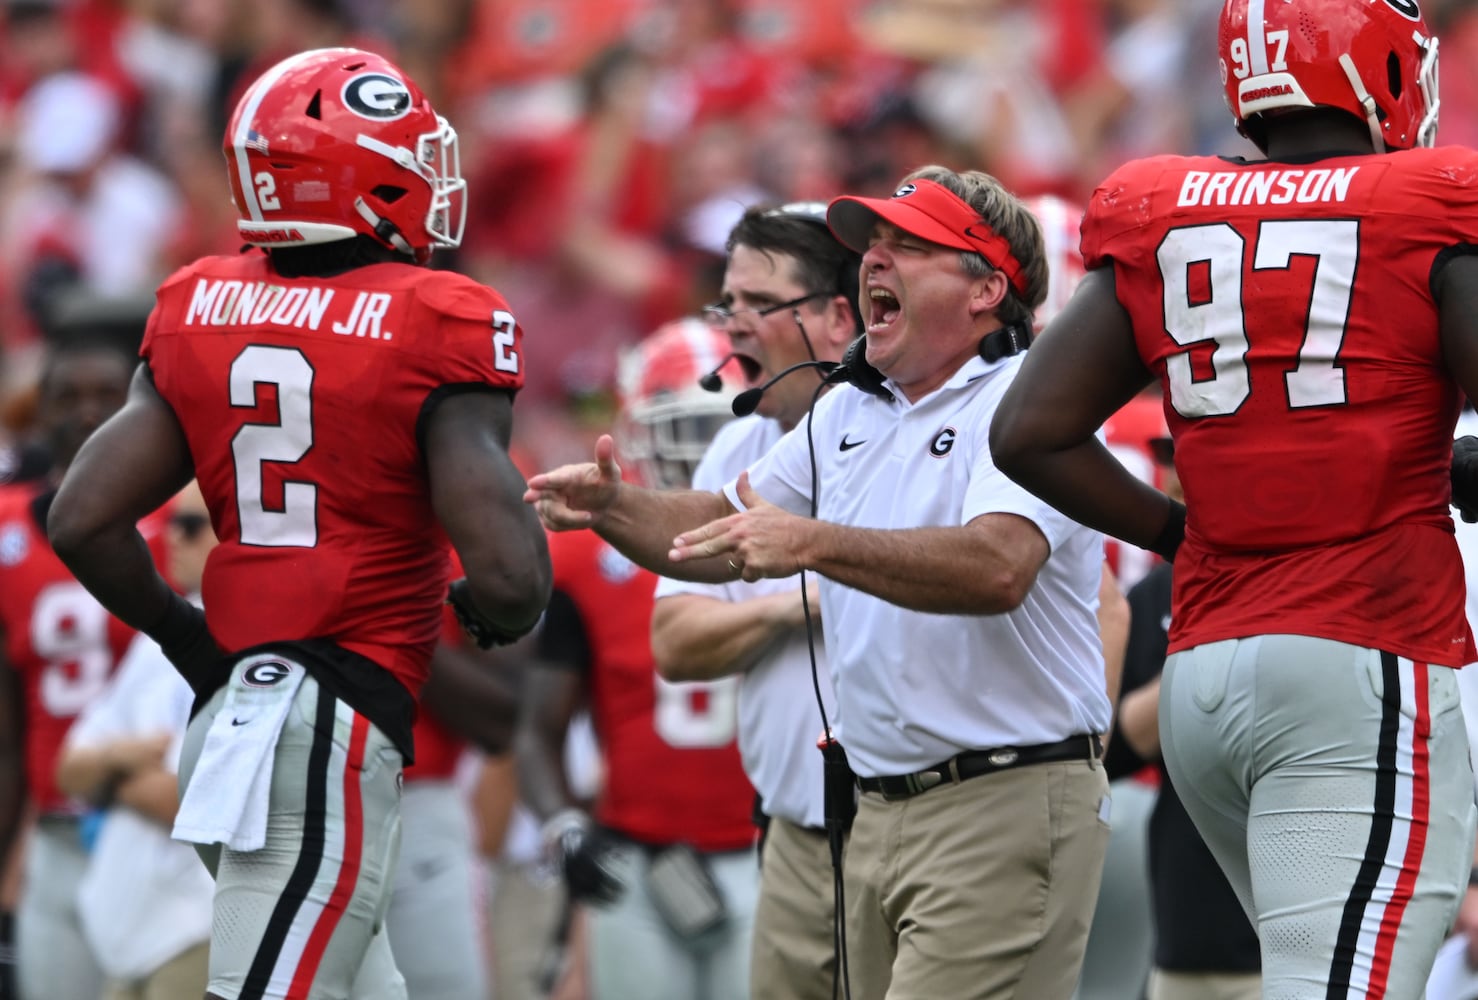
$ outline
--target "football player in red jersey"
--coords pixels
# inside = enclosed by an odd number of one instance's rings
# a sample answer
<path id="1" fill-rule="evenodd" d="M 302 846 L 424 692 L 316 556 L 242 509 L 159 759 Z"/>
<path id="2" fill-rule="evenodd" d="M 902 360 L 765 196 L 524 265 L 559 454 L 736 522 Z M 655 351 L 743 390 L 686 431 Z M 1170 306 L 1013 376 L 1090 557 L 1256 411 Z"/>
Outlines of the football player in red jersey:
<path id="1" fill-rule="evenodd" d="M 758 889 L 751 810 L 755 792 L 744 774 L 737 745 L 737 677 L 676 685 L 657 674 L 649 633 L 657 579 L 589 530 L 551 535 L 555 592 L 540 632 L 516 739 L 521 785 L 530 807 L 544 822 L 545 843 L 563 872 L 572 900 L 584 904 L 588 921 L 587 971 L 593 995 L 609 1000 L 740 1000 L 747 998 L 750 933 Z M 714 433 L 731 416 L 728 399 L 698 389 L 697 380 L 728 354 L 728 340 L 701 321 L 691 318 L 667 325 L 645 340 L 622 362 L 623 448 L 643 481 L 655 487 L 685 486 Z M 592 819 L 579 809 L 563 775 L 565 734 L 576 709 L 587 699 L 605 763 L 604 783 Z"/>
<path id="2" fill-rule="evenodd" d="M 133 630 L 108 614 L 53 553 L 45 535 L 45 518 L 59 482 L 85 439 L 124 403 L 134 362 L 122 343 L 88 336 L 55 344 L 40 378 L 38 416 L 53 462 L 45 480 L 0 487 L 0 631 L 5 638 L 0 664 L 0 857 L 8 857 L 15 843 L 26 798 L 33 803 L 39 820 L 26 852 L 24 882 L 16 920 L 18 983 L 21 997 L 96 996 L 103 976 L 84 939 L 76 908 L 77 887 L 87 864 L 79 827 L 82 807 L 57 789 L 54 777 L 57 755 L 74 718 L 100 692 L 133 637 Z M 162 547 L 161 523 L 152 517 L 143 525 L 156 552 Z"/>
<path id="3" fill-rule="evenodd" d="M 549 568 L 545 536 L 518 500 L 523 480 L 506 455 L 513 395 L 522 383 L 520 327 L 499 294 L 460 275 L 416 266 L 460 240 L 464 195 L 454 131 L 396 66 L 369 51 L 325 49 L 300 53 L 270 68 L 247 89 L 228 124 L 224 151 L 242 239 L 263 249 L 199 260 L 171 276 L 158 290 L 127 405 L 82 449 L 52 507 L 49 530 L 57 552 L 107 609 L 155 638 L 199 694 L 181 765 L 183 794 L 174 836 L 197 843 L 217 881 L 209 995 L 217 999 L 346 996 L 362 965 L 378 996 L 405 995 L 379 927 L 397 854 L 401 765 L 412 758 L 413 701 L 439 634 L 449 540 L 467 573 L 452 589 L 453 607 L 482 644 L 512 640 L 534 626 L 548 596 Z M 219 538 L 202 580 L 205 616 L 170 591 L 148 562 L 133 523 L 183 485 L 194 471 Z"/>
<path id="4" fill-rule="evenodd" d="M 1265 996 L 1417 997 L 1467 883 L 1474 829 L 1472 777 L 1453 670 L 1476 657 L 1463 606 L 1463 571 L 1448 510 L 1453 429 L 1463 393 L 1478 397 L 1478 152 L 1437 147 L 1436 43 L 1415 0 L 1227 0 L 1218 41 L 1227 100 L 1241 130 L 1268 158 L 1157 157 L 1124 165 L 1095 191 L 1084 224 L 1083 253 L 1090 272 L 1073 301 L 1032 350 L 991 434 L 1001 468 L 1072 517 L 1174 559 L 1173 612 L 1160 707 L 1160 739 L 1171 777 L 1261 935 Z M 1093 440 L 1095 427 L 1153 378 L 1161 380 L 1185 507 L 1136 480 Z"/>

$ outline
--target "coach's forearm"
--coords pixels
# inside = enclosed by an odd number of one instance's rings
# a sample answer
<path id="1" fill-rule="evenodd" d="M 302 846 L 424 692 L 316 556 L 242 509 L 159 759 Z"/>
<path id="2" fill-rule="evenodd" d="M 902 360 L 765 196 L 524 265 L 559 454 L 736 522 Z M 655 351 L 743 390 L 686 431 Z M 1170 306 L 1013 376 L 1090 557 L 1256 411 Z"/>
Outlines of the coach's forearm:
<path id="1" fill-rule="evenodd" d="M 904 608 L 928 613 L 974 615 L 1006 613 L 1019 606 L 1034 582 L 1042 560 L 1023 558 L 979 525 L 908 529 L 862 529 L 818 520 L 802 558 L 805 565 L 832 580 Z M 986 515 L 996 519 L 1013 515 Z"/>
<path id="2" fill-rule="evenodd" d="M 674 563 L 667 558 L 674 539 L 680 534 L 737 512 L 722 493 L 687 490 L 657 491 L 622 482 L 615 502 L 594 524 L 597 534 L 639 565 L 660 575 L 698 582 L 722 582 L 734 579 L 735 574 L 723 557 Z"/>
<path id="3" fill-rule="evenodd" d="M 757 660 L 803 624 L 799 589 L 733 602 L 696 594 L 679 594 L 660 598 L 653 609 L 651 633 L 652 654 L 659 673 L 669 681 L 710 680 L 747 671 Z M 812 613 L 819 618 L 819 608 L 813 605 Z"/>

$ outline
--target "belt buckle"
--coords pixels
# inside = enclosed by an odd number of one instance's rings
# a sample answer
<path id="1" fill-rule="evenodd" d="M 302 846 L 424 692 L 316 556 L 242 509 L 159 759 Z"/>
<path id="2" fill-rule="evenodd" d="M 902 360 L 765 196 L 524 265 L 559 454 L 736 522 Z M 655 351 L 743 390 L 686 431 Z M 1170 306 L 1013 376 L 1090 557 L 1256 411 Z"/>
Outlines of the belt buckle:
<path id="1" fill-rule="evenodd" d="M 917 795 L 944 782 L 944 776 L 935 770 L 928 770 L 906 775 L 903 779 L 908 796 Z"/>

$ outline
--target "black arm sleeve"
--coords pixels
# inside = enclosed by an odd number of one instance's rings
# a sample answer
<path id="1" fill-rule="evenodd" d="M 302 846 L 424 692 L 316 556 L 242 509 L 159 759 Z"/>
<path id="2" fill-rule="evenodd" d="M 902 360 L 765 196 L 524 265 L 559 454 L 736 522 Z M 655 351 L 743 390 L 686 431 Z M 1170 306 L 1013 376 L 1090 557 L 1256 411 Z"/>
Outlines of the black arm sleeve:
<path id="1" fill-rule="evenodd" d="M 583 674 L 590 672 L 592 653 L 580 611 L 574 600 L 565 592 L 556 588 L 552 594 L 536 639 L 536 659 L 544 665 L 573 670 Z"/>

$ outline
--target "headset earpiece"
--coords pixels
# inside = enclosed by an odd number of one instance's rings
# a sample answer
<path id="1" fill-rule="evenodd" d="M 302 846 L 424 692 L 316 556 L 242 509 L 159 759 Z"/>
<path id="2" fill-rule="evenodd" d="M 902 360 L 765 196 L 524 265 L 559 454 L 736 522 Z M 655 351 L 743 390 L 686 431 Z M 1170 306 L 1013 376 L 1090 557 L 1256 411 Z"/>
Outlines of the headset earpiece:
<path id="1" fill-rule="evenodd" d="M 893 402 L 893 394 L 884 386 L 884 376 L 866 360 L 866 336 L 862 335 L 854 339 L 845 350 L 840 364 L 829 380 L 849 383 L 869 394 L 888 400 Z"/>

